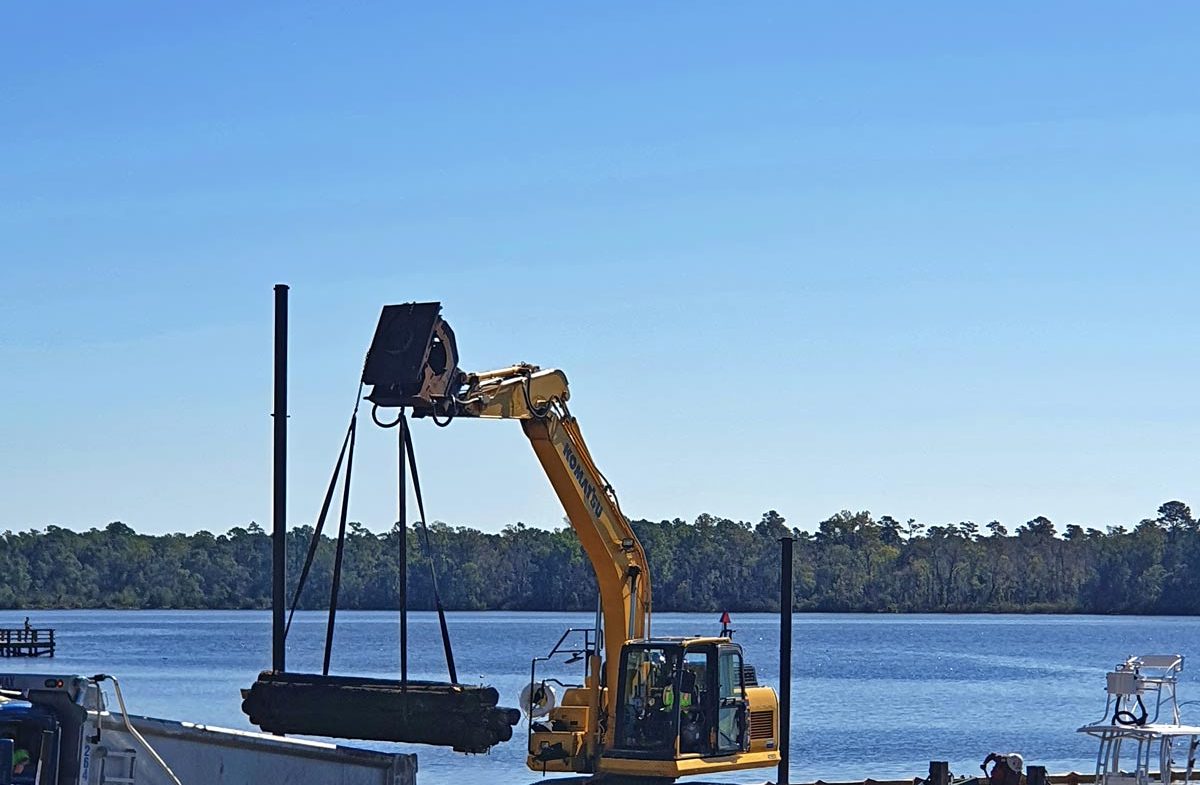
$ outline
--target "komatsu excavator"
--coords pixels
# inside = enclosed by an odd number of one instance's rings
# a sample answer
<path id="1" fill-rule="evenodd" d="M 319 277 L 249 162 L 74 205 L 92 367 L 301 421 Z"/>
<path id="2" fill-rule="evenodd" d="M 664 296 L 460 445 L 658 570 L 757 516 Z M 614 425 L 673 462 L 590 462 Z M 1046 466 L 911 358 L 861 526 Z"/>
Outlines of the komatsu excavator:
<path id="1" fill-rule="evenodd" d="M 454 334 L 440 315 L 441 305 L 435 302 L 385 306 L 364 366 L 363 382 L 373 387 L 366 399 L 381 408 L 401 408 L 416 417 L 429 417 L 442 426 L 457 418 L 519 420 L 594 570 L 600 594 L 599 629 L 584 632 L 585 679 L 582 685 L 568 687 L 543 722 L 531 720 L 527 763 L 534 771 L 588 773 L 615 780 L 668 781 L 679 777 L 777 765 L 778 761 L 778 702 L 773 688 L 758 685 L 753 668 L 745 664 L 741 647 L 728 637 L 651 637 L 651 575 L 646 555 L 609 484 L 592 459 L 575 418 L 568 412 L 569 388 L 563 371 L 524 364 L 478 373 L 460 371 Z"/>

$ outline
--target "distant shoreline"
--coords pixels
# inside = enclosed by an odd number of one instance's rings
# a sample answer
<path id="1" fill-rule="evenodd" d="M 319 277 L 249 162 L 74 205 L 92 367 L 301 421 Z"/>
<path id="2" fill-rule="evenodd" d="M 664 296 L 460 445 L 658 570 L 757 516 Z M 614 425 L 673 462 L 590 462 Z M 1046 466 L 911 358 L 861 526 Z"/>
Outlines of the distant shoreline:
<path id="1" fill-rule="evenodd" d="M 865 512 L 840 511 L 810 532 L 790 527 L 776 511 L 764 512 L 757 524 L 702 514 L 694 520 L 630 521 L 649 559 L 653 606 L 659 612 L 777 612 L 779 605 L 780 538 L 794 538 L 794 610 L 799 613 L 1101 615 L 1200 615 L 1200 524 L 1185 503 L 1170 500 L 1159 507 L 1155 517 L 1101 531 L 1068 524 L 1062 532 L 1041 515 L 1009 531 L 1001 522 L 930 525 Z M 272 538 L 254 523 L 222 533 L 142 535 L 119 521 L 82 533 L 50 525 L 43 531 L 5 532 L 0 540 L 0 609 L 262 610 L 270 606 Z M 425 537 L 407 536 L 407 597 L 410 609 L 436 608 L 435 585 L 443 608 L 468 611 L 593 611 L 596 603 L 595 571 L 572 528 L 549 530 L 514 524 L 495 534 L 434 522 Z M 344 610 L 394 610 L 399 604 L 399 530 L 377 535 L 356 522 L 348 525 L 337 606 Z M 335 543 L 324 536 L 316 543 L 309 577 L 299 597 L 299 608 L 322 609 L 330 602 Z M 312 527 L 290 530 L 285 541 L 288 579 L 299 577 L 312 544 Z M 289 606 L 296 587 L 288 586 Z"/>

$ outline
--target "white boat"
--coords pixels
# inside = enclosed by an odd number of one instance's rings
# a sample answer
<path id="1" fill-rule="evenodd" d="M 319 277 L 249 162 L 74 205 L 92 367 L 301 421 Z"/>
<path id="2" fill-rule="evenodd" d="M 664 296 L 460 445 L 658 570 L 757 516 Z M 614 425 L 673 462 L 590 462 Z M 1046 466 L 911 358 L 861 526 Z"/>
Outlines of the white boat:
<path id="1" fill-rule="evenodd" d="M 14 674 L 0 674 L 0 785 L 259 785 L 266 782 L 290 785 L 413 785 L 418 762 L 413 754 L 392 753 L 126 714 L 118 682 L 110 677 Z M 101 681 L 112 680 L 121 711 L 109 711 Z"/>
<path id="2" fill-rule="evenodd" d="M 1200 726 L 1184 724 L 1181 719 L 1180 704 L 1177 695 L 1178 677 L 1184 667 L 1183 655 L 1144 655 L 1130 657 L 1107 674 L 1105 715 L 1100 721 L 1077 729 L 1099 740 L 1095 771 L 1095 785 L 1168 785 L 1173 782 L 1191 783 L 1193 777 L 1200 734 Z"/>

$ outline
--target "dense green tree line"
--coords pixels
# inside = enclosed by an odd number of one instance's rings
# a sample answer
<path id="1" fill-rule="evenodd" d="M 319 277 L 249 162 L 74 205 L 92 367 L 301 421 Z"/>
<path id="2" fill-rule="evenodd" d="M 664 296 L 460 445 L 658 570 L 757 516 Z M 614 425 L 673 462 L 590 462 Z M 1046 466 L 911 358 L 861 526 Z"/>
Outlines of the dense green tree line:
<path id="1" fill-rule="evenodd" d="M 787 533 L 796 536 L 796 608 L 813 611 L 1017 611 L 1119 613 L 1200 613 L 1200 526 L 1185 503 L 1164 503 L 1153 518 L 1101 531 L 1070 525 L 1060 532 L 1049 519 L 1040 516 L 1010 531 L 999 522 L 932 525 L 843 511 L 822 522 L 811 532 L 793 529 L 773 510 L 754 523 L 701 515 L 694 521 L 633 521 L 653 568 L 654 605 L 658 610 L 776 611 L 779 574 L 778 539 Z M 141 535 L 119 522 L 81 533 L 50 525 L 44 531 L 6 532 L 0 540 L 0 607 L 259 608 L 268 606 L 270 593 L 270 537 L 256 524 L 222 533 Z M 515 524 L 496 534 L 437 523 L 430 526 L 428 554 L 411 526 L 407 534 L 410 608 L 433 608 L 430 552 L 446 608 L 464 609 L 588 610 L 595 606 L 595 579 L 570 528 L 551 531 Z M 339 607 L 380 610 L 397 607 L 399 530 L 377 536 L 358 524 L 349 524 Z M 334 553 L 333 541 L 323 537 L 300 604 L 304 608 L 328 607 Z M 298 576 L 314 530 L 301 526 L 288 534 L 289 580 Z"/>

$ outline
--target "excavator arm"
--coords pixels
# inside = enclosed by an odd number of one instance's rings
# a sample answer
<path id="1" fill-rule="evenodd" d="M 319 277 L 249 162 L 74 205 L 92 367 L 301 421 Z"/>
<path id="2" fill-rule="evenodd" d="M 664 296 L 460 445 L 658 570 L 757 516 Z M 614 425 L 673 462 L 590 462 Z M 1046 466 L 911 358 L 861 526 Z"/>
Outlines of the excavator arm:
<path id="1" fill-rule="evenodd" d="M 598 585 L 603 623 L 605 684 L 618 684 L 621 648 L 626 641 L 650 636 L 651 584 L 646 555 L 607 480 L 596 465 L 567 406 L 570 395 L 567 379 L 563 371 L 522 364 L 480 373 L 461 372 L 453 333 L 439 315 L 440 305 L 432 302 L 385 306 L 364 367 L 363 382 L 374 386 L 367 398 L 377 406 L 406 408 L 416 417 L 433 417 L 443 424 L 452 418 L 503 419 L 519 420 L 593 568 Z"/>
<path id="2" fill-rule="evenodd" d="M 569 389 L 565 374 L 559 370 L 540 370 L 534 366 L 522 365 L 478 375 L 476 383 L 468 386 L 467 397 L 458 401 L 459 416 L 519 420 L 593 567 L 600 592 L 609 683 L 614 685 L 620 647 L 628 640 L 650 636 L 651 583 L 645 552 L 619 505 L 616 495 L 594 462 L 575 419 L 567 408 Z"/>

